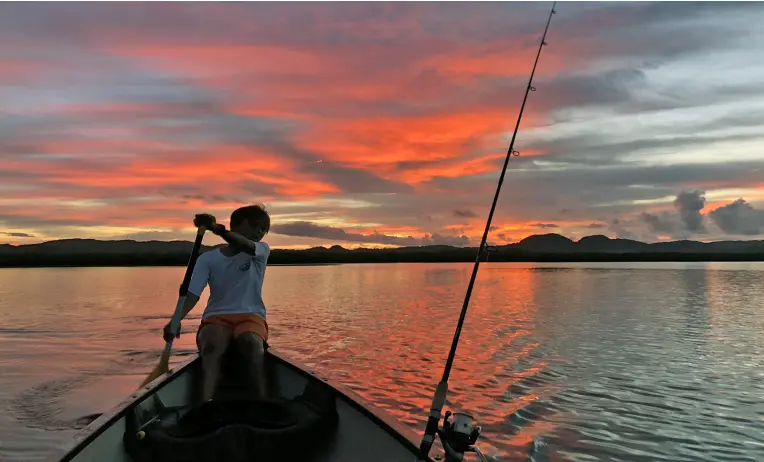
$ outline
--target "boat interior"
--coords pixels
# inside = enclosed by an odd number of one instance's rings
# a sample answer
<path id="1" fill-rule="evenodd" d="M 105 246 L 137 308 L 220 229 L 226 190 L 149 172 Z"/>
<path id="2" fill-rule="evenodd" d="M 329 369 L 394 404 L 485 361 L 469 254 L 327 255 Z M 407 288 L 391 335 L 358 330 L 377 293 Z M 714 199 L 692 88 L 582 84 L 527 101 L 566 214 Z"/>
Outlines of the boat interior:
<path id="1" fill-rule="evenodd" d="M 196 356 L 135 393 L 118 407 L 94 421 L 78 435 L 76 447 L 59 461 L 166 462 L 223 461 L 238 462 L 270 461 L 339 462 L 411 462 L 420 460 L 414 432 L 350 391 L 301 365 L 269 350 L 265 357 L 269 397 L 262 401 L 254 400 L 235 351 L 227 352 L 222 375 L 214 400 L 198 405 L 199 387 L 201 380 L 201 360 Z"/>

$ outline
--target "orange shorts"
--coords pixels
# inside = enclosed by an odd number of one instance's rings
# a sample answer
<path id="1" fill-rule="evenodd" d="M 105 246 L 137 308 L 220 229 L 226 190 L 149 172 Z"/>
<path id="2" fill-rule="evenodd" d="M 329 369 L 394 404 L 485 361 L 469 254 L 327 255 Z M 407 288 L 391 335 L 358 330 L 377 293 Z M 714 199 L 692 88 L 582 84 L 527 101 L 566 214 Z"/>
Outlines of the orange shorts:
<path id="1" fill-rule="evenodd" d="M 219 324 L 231 328 L 234 339 L 243 333 L 249 332 L 257 334 L 265 342 L 267 342 L 268 336 L 268 326 L 266 320 L 257 315 L 243 313 L 245 314 L 230 314 L 212 315 L 203 320 L 198 328 L 201 330 L 205 324 Z"/>

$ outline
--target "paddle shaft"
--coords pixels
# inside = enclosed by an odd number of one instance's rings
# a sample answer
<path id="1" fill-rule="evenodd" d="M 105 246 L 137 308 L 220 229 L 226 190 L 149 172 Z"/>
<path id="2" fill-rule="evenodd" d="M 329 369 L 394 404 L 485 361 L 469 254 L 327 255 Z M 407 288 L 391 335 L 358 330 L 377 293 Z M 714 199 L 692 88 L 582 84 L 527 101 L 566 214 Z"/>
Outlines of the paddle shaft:
<path id="1" fill-rule="evenodd" d="M 197 230 L 197 234 L 182 283 L 179 288 L 179 295 L 175 310 L 171 319 L 170 326 L 170 330 L 173 334 L 170 339 L 166 343 L 163 354 L 169 354 L 172 347 L 172 343 L 180 328 L 180 320 L 185 302 L 188 289 L 199 254 L 206 229 L 200 226 Z"/>

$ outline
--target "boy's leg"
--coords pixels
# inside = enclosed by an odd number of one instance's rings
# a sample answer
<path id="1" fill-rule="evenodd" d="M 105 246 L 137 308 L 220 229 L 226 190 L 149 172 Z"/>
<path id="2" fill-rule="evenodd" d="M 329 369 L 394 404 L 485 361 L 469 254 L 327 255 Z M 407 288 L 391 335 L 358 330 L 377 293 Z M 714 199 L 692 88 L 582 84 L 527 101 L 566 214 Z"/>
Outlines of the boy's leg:
<path id="1" fill-rule="evenodd" d="M 258 399 L 264 399 L 266 396 L 264 363 L 265 351 L 263 339 L 257 334 L 253 332 L 243 332 L 236 336 L 235 342 L 247 365 L 250 376 L 251 383 L 255 390 L 256 395 Z"/>
<path id="2" fill-rule="evenodd" d="M 203 379 L 201 395 L 202 402 L 206 402 L 213 397 L 220 374 L 223 356 L 230 342 L 232 332 L 231 328 L 221 324 L 209 323 L 205 323 L 200 328 L 197 339 L 202 364 L 203 374 Z"/>

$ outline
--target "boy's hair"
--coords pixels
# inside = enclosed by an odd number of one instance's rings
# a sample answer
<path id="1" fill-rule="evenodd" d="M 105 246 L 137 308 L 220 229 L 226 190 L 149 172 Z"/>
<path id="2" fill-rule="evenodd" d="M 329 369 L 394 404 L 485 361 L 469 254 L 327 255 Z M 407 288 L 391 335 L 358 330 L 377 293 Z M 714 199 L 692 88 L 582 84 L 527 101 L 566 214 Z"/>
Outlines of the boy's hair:
<path id="1" fill-rule="evenodd" d="M 262 226 L 265 233 L 269 233 L 270 223 L 270 216 L 263 205 L 255 204 L 257 205 L 251 205 L 238 208 L 231 214 L 230 220 L 230 224 L 232 227 L 246 220 L 251 225 L 258 224 Z"/>

